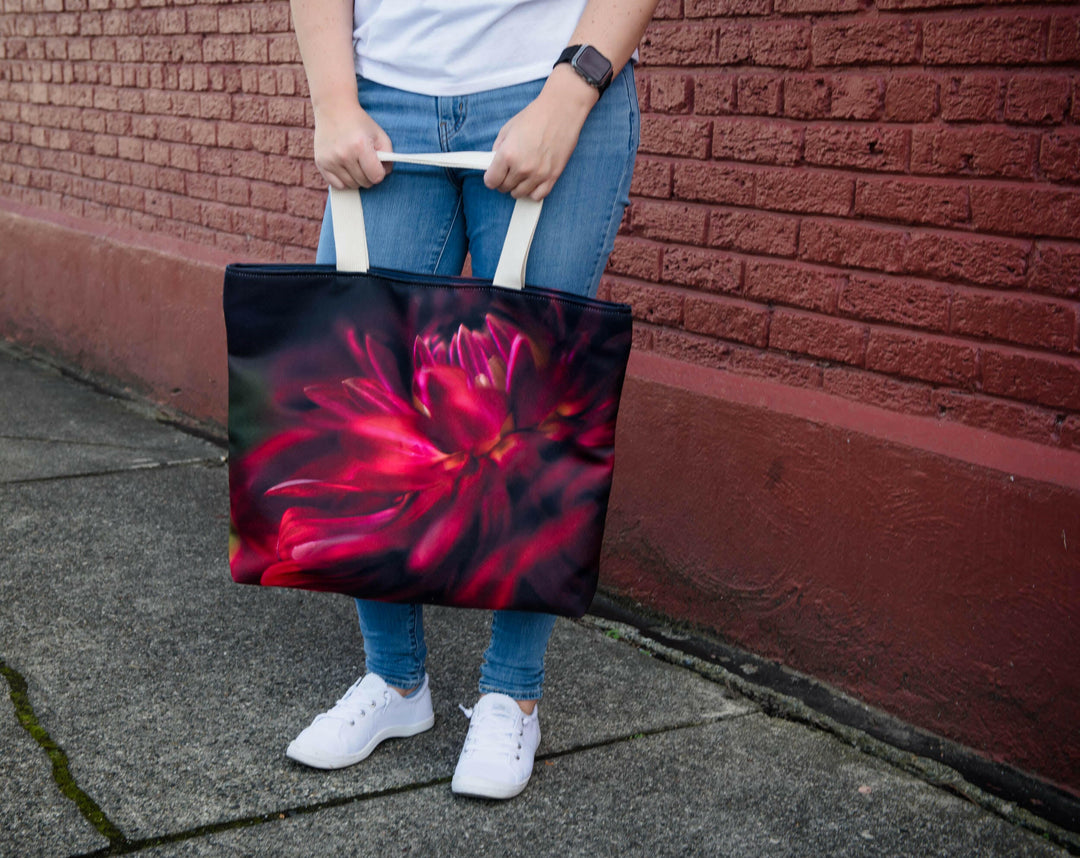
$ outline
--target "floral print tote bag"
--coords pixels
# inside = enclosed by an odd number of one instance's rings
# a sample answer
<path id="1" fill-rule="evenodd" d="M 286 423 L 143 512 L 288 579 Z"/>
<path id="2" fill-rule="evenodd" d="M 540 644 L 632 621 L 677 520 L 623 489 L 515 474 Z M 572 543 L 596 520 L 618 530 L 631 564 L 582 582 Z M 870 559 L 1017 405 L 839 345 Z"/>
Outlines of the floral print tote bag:
<path id="1" fill-rule="evenodd" d="M 524 265 L 541 204 L 519 200 L 494 281 L 427 276 L 369 268 L 358 192 L 330 192 L 339 265 L 229 265 L 223 282 L 229 368 L 230 567 L 236 582 L 329 591 L 386 601 L 584 614 L 595 592 L 601 543 L 612 475 L 616 416 L 632 339 L 629 307 L 523 285 Z M 492 153 L 456 153 L 452 156 L 392 156 L 397 160 L 483 170 Z"/>

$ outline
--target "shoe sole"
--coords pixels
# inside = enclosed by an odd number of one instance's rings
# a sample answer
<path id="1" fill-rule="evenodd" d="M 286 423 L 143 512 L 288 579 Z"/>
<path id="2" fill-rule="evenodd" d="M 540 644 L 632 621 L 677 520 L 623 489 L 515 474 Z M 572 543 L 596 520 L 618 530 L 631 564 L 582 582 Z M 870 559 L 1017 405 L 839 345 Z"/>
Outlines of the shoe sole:
<path id="1" fill-rule="evenodd" d="M 529 781 L 519 784 L 508 784 L 481 778 L 454 775 L 451 787 L 454 794 L 466 797 L 503 800 L 518 796 L 526 787 Z"/>
<path id="2" fill-rule="evenodd" d="M 360 762 L 369 756 L 381 742 L 391 738 L 405 738 L 417 735 L 434 727 L 434 714 L 423 721 L 410 725 L 399 725 L 385 728 L 377 733 L 361 750 L 350 755 L 329 757 L 308 753 L 294 747 L 295 741 L 286 749 L 286 756 L 295 761 L 314 768 L 329 770 L 344 768 Z"/>

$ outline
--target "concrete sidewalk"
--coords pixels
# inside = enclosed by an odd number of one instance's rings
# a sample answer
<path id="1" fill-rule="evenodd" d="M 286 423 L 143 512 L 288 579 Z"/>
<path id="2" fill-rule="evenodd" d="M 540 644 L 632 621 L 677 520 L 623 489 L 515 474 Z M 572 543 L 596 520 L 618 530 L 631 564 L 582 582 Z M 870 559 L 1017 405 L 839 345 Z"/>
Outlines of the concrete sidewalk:
<path id="1" fill-rule="evenodd" d="M 227 570 L 227 476 L 222 449 L 154 421 L 152 412 L 111 399 L 40 364 L 0 350 L 0 664 L 11 693 L 0 702 L 0 855 L 282 856 L 397 855 L 1049 856 L 1069 854 L 1032 833 L 810 727 L 776 719 L 692 670 L 670 664 L 586 621 L 558 621 L 549 653 L 547 695 L 541 706 L 543 740 L 533 781 L 520 798 L 504 804 L 452 797 L 448 783 L 468 724 L 456 704 L 472 705 L 488 614 L 430 608 L 427 625 L 436 727 L 418 738 L 386 743 L 358 767 L 330 773 L 307 769 L 283 757 L 287 742 L 362 672 L 361 646 L 351 600 L 338 596 L 236 586 Z"/>

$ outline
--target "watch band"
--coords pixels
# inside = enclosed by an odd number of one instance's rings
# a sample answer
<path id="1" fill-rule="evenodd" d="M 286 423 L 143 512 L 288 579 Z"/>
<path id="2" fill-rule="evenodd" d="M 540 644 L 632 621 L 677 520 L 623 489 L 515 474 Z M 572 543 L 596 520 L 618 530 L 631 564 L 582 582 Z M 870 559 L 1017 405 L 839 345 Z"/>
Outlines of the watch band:
<path id="1" fill-rule="evenodd" d="M 563 63 L 569 63 L 582 79 L 598 90 L 601 97 L 612 81 L 613 75 L 612 65 L 608 59 L 596 49 L 589 45 L 572 45 L 564 49 L 555 63 L 553 68 Z"/>

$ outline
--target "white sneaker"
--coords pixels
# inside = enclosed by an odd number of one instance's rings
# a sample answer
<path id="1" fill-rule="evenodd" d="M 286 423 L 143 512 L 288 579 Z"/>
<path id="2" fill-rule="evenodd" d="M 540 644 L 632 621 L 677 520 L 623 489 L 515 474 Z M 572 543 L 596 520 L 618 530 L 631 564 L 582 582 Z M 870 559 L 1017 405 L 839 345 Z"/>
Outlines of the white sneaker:
<path id="1" fill-rule="evenodd" d="M 470 719 L 470 727 L 452 779 L 452 791 L 456 794 L 483 798 L 506 799 L 516 796 L 524 790 L 531 776 L 535 753 L 541 739 L 538 718 L 538 708 L 530 715 L 525 715 L 515 700 L 504 694 L 490 693 L 482 696 L 472 710 L 461 708 Z"/>
<path id="2" fill-rule="evenodd" d="M 320 715 L 290 743 L 286 751 L 287 757 L 309 766 L 322 769 L 337 769 L 352 765 L 364 759 L 386 738 L 413 736 L 429 729 L 435 724 L 427 675 L 417 692 L 405 698 L 375 674 L 368 674 L 357 681 L 329 711 Z"/>

